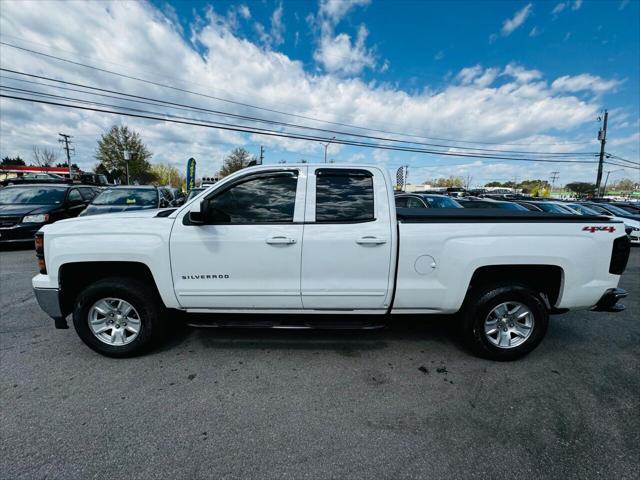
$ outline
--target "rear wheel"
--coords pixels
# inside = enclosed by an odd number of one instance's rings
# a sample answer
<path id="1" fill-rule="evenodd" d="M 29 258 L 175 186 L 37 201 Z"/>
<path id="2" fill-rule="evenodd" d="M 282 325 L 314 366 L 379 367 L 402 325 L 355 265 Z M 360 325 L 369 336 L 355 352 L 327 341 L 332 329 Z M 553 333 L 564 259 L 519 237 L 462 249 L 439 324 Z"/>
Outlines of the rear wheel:
<path id="1" fill-rule="evenodd" d="M 127 278 L 118 278 L 114 277 L 97 281 L 81 292 L 76 301 L 73 316 L 74 327 L 79 336 L 90 348 L 104 355 L 115 357 L 127 357 L 139 354 L 147 350 L 159 335 L 162 318 L 162 308 L 157 293 L 138 280 Z"/>
<path id="2" fill-rule="evenodd" d="M 465 342 L 473 352 L 482 357 L 494 360 L 514 360 L 527 354 L 538 345 L 546 333 L 548 326 L 548 312 L 541 298 L 535 291 L 524 285 L 503 284 L 490 286 L 473 293 L 466 303 L 462 317 L 462 332 Z"/>

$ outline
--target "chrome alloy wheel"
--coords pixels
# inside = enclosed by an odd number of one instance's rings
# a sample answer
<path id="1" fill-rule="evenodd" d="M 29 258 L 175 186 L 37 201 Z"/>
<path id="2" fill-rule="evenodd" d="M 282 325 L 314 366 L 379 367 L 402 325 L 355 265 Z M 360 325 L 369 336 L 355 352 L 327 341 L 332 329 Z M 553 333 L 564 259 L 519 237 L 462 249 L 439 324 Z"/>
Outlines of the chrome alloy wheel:
<path id="1" fill-rule="evenodd" d="M 493 308 L 484 320 L 484 335 L 493 345 L 499 348 L 507 349 L 517 347 L 526 341 L 530 336 L 533 330 L 534 324 L 534 316 L 530 309 L 525 305 L 519 302 L 509 301 L 500 304 Z"/>
<path id="2" fill-rule="evenodd" d="M 103 298 L 95 303 L 90 309 L 88 315 L 88 322 L 91 332 L 102 342 L 114 346 L 121 346 L 126 345 L 133 341 L 139 334 L 141 327 L 141 320 L 139 314 L 131 304 L 124 300 L 117 298 Z"/>

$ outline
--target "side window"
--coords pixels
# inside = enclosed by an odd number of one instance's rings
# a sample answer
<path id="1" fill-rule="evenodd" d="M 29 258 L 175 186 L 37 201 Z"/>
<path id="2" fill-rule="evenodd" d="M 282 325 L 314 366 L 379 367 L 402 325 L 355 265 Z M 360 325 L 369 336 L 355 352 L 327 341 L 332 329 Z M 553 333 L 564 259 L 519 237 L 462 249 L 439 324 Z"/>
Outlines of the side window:
<path id="1" fill-rule="evenodd" d="M 273 174 L 264 174 L 250 178 L 234 185 L 209 200 L 209 210 L 214 222 L 227 223 L 270 223 L 293 222 L 297 183 L 297 171 Z"/>
<path id="2" fill-rule="evenodd" d="M 407 208 L 415 208 L 419 209 L 426 208 L 423 202 L 419 199 L 414 197 L 410 197 L 407 201 Z"/>
<path id="3" fill-rule="evenodd" d="M 67 200 L 69 203 L 74 202 L 83 202 L 83 198 L 82 197 L 77 189 L 73 189 L 69 191 L 69 192 Z"/>
<path id="4" fill-rule="evenodd" d="M 409 200 L 405 197 L 399 197 L 401 198 L 396 197 L 395 201 L 396 205 L 396 208 L 407 208 L 407 200 Z"/>
<path id="5" fill-rule="evenodd" d="M 363 222 L 375 220 L 374 209 L 374 201 L 373 178 L 371 173 L 365 170 L 345 169 L 318 169 L 316 173 L 316 222 L 326 223 L 341 222 Z"/>
<path id="6" fill-rule="evenodd" d="M 80 192 L 82 196 L 85 201 L 91 201 L 96 195 L 93 189 L 89 188 L 80 188 Z"/>

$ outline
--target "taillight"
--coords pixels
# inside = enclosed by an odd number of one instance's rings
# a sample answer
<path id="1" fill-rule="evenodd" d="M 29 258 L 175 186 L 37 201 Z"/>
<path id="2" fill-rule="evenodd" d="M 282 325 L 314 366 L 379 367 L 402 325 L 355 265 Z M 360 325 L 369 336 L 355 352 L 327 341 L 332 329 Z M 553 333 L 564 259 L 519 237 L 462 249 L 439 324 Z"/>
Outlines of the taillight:
<path id="1" fill-rule="evenodd" d="M 36 255 L 38 263 L 39 270 L 41 274 L 47 274 L 46 265 L 44 251 L 44 234 L 41 232 L 37 232 L 35 236 L 35 247 Z"/>
<path id="2" fill-rule="evenodd" d="M 624 271 L 626 267 L 630 253 L 630 238 L 626 235 L 615 239 L 613 243 L 609 271 L 612 274 L 621 275 Z"/>

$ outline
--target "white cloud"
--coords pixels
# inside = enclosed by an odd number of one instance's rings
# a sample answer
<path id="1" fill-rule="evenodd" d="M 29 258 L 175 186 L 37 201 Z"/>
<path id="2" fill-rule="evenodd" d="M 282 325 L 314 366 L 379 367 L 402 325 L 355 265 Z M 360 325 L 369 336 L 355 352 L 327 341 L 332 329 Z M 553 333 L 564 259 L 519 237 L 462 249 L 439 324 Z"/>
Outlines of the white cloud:
<path id="1" fill-rule="evenodd" d="M 636 132 L 629 135 L 625 137 L 619 138 L 612 138 L 608 134 L 607 142 L 609 145 L 618 146 L 630 144 L 637 146 L 635 147 L 640 147 L 640 132 Z"/>
<path id="2" fill-rule="evenodd" d="M 261 43 L 267 47 L 276 47 L 284 43 L 284 33 L 285 27 L 282 20 L 283 14 L 283 7 L 281 2 L 274 10 L 270 18 L 271 26 L 269 32 L 262 23 L 258 22 L 254 23 L 254 28 Z"/>
<path id="3" fill-rule="evenodd" d="M 365 25 L 361 24 L 358 28 L 355 39 L 347 33 L 335 33 L 336 26 L 352 8 L 369 4 L 370 0 L 321 0 L 317 17 L 309 16 L 307 19 L 310 24 L 319 26 L 320 36 L 317 48 L 313 56 L 314 60 L 324 68 L 327 72 L 349 76 L 357 75 L 365 68 L 375 68 L 376 62 L 374 51 L 366 46 L 366 39 L 368 35 L 368 31 Z M 382 67 L 383 71 L 389 68 L 386 60 Z"/>
<path id="4" fill-rule="evenodd" d="M 566 4 L 563 2 L 556 4 L 555 6 L 551 12 L 552 14 L 557 15 L 562 12 L 566 8 Z"/>
<path id="5" fill-rule="evenodd" d="M 553 81 L 551 85 L 551 90 L 558 92 L 571 92 L 590 91 L 594 93 L 602 93 L 614 89 L 622 83 L 621 81 L 613 79 L 611 80 L 607 80 L 595 75 L 587 74 L 582 74 L 574 76 L 562 76 Z"/>
<path id="6" fill-rule="evenodd" d="M 514 14 L 513 17 L 505 20 L 502 27 L 501 32 L 503 36 L 508 36 L 525 22 L 527 18 L 531 13 L 532 9 L 532 4 L 530 3 Z"/>
<path id="7" fill-rule="evenodd" d="M 321 0 L 319 10 L 320 14 L 330 20 L 335 26 L 352 8 L 359 6 L 365 6 L 370 4 L 371 0 Z"/>
<path id="8" fill-rule="evenodd" d="M 376 63 L 375 58 L 371 51 L 366 48 L 365 43 L 368 33 L 366 27 L 362 24 L 358 30 L 357 36 L 354 43 L 348 34 L 342 33 L 335 36 L 321 36 L 319 49 L 314 52 L 314 58 L 318 63 L 322 64 L 326 71 L 333 73 L 338 73 L 346 75 L 356 75 L 362 71 L 365 67 L 373 68 Z"/>
<path id="9" fill-rule="evenodd" d="M 556 143 L 576 135 L 576 130 L 589 125 L 602 106 L 595 97 L 581 99 L 572 94 L 577 87 L 574 77 L 560 77 L 552 88 L 539 72 L 512 63 L 504 67 L 476 65 L 460 71 L 454 81 L 435 89 L 425 84 L 413 94 L 389 84 L 366 83 L 357 78 L 345 78 L 342 74 L 307 72 L 303 63 L 241 37 L 229 22 L 212 11 L 191 26 L 191 37 L 198 50 L 167 22 L 167 17 L 149 3 L 127 2 L 109 3 L 83 2 L 63 11 L 57 2 L 4 2 L 0 25 L 3 34 L 21 37 L 30 48 L 210 95 L 325 120 L 433 137 L 475 139 L 491 142 L 524 143 Z M 257 154 L 260 143 L 268 146 L 267 163 L 283 157 L 321 159 L 323 150 L 317 142 L 271 138 L 202 128 L 24 103 L 4 99 L 0 101 L 0 154 L 28 156 L 33 144 L 56 145 L 57 131 L 73 134 L 78 153 L 74 159 L 82 168 L 92 168 L 97 136 L 114 123 L 126 123 L 139 132 L 154 155 L 152 162 L 169 162 L 182 169 L 187 158 L 195 156 L 201 174 L 212 174 L 220 167 L 223 155 L 235 146 L 244 146 Z M 42 58 L 2 46 L 0 52 L 3 63 L 15 69 L 180 103 L 316 126 L 311 120 L 289 117 L 163 88 Z M 374 151 L 331 145 L 331 156 L 340 162 L 359 154 L 366 161 L 373 159 Z M 410 160 L 406 154 L 392 152 L 388 158 L 388 167 Z M 199 113 L 173 112 L 182 115 L 228 122 L 232 120 Z M 438 163 L 433 156 L 415 155 L 415 164 Z M 517 163 L 508 168 L 538 172 L 536 165 Z M 565 152 L 573 145 L 528 147 Z M 603 83 L 612 81 L 584 74 L 599 80 L 591 83 L 590 91 L 598 91 Z M 486 160 L 487 175 L 494 174 Z M 350 39 L 351 51 L 359 43 Z M 386 162 L 385 156 L 379 153 L 376 158 Z M 325 128 L 342 128 L 320 123 Z M 361 49 L 367 35 L 362 34 Z M 161 107 L 144 106 L 153 111 Z"/>
<path id="10" fill-rule="evenodd" d="M 571 9 L 575 11 L 580 9 L 582 5 L 583 1 L 584 0 L 575 0 L 571 6 Z"/>
<path id="11" fill-rule="evenodd" d="M 529 70 L 517 64 L 512 62 L 507 65 L 501 74 L 502 75 L 513 77 L 517 82 L 526 83 L 542 78 L 543 74 L 539 71 L 534 69 Z"/>
<path id="12" fill-rule="evenodd" d="M 531 37 L 535 37 L 540 36 L 543 32 L 543 30 L 537 26 L 534 26 L 529 33 L 530 38 Z"/>
<path id="13" fill-rule="evenodd" d="M 246 19 L 245 20 L 250 18 L 251 16 L 251 12 L 248 6 L 244 4 L 243 4 L 238 7 L 238 12 L 242 18 Z"/>

